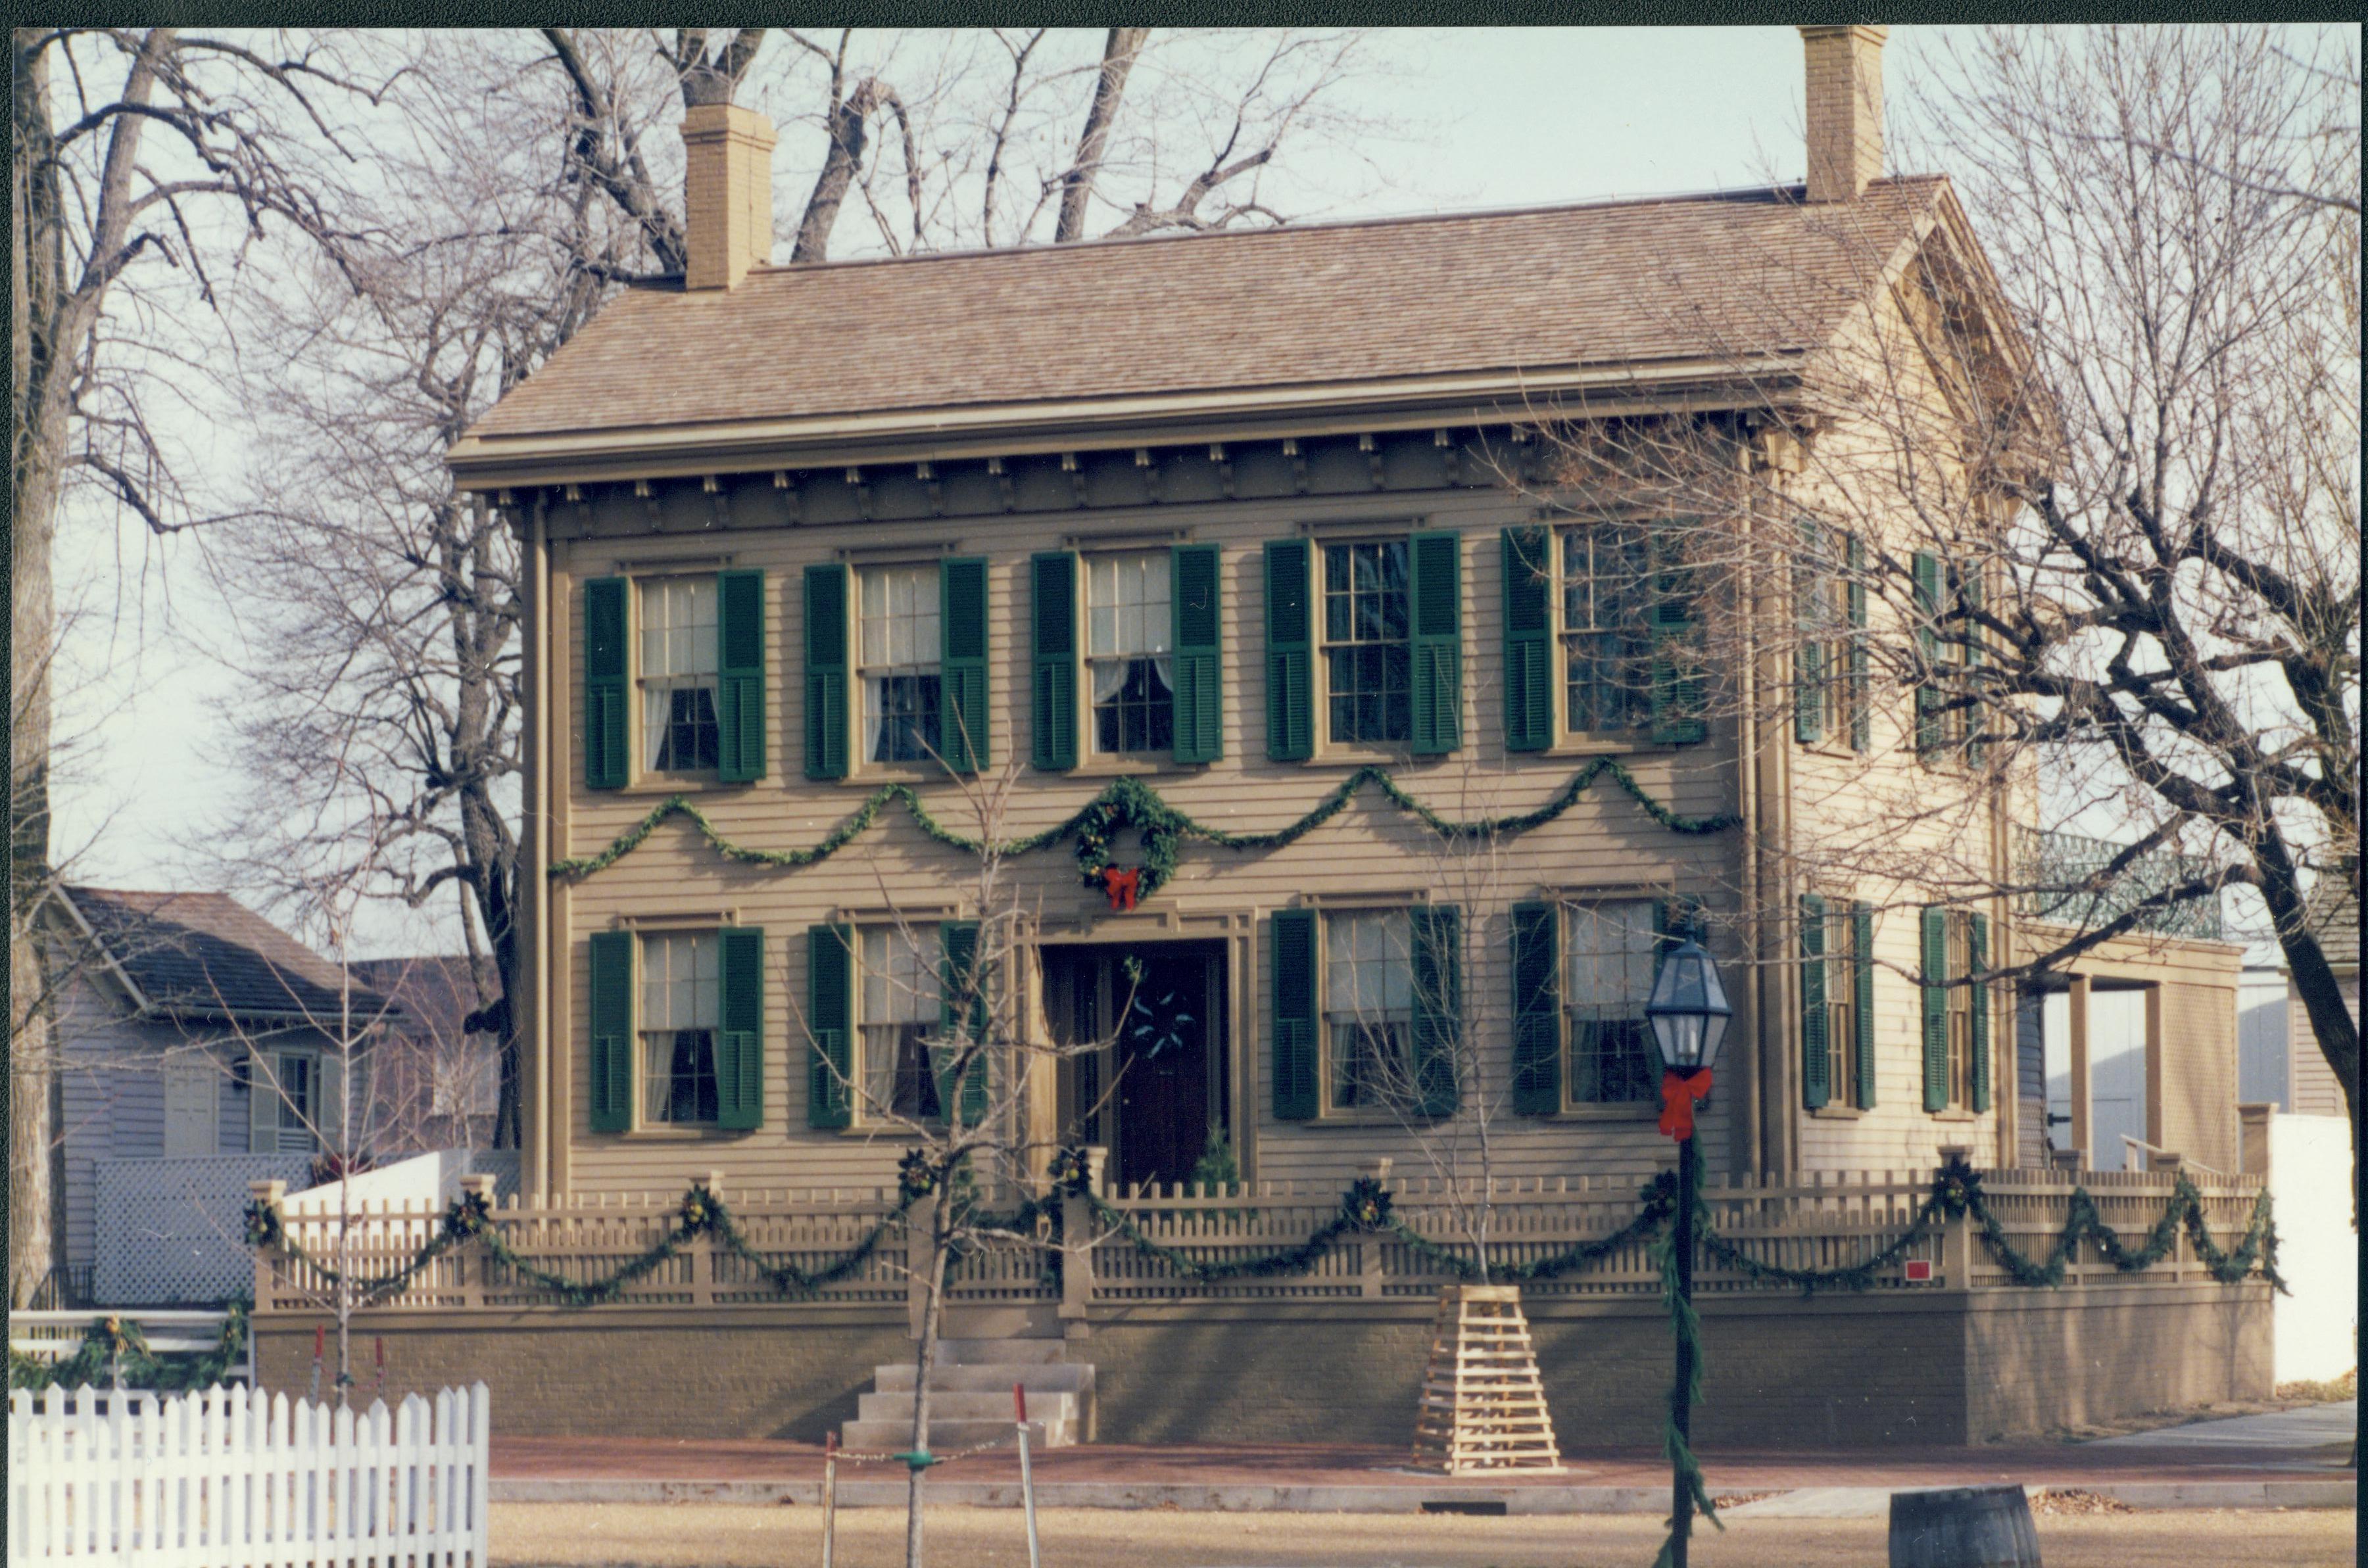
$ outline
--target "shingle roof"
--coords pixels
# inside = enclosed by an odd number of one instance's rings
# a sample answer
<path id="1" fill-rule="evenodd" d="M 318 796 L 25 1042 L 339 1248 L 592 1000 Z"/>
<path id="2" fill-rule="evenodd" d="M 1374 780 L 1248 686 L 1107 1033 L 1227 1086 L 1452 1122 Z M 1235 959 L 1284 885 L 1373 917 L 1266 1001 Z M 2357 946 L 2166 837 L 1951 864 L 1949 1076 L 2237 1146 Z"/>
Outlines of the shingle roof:
<path id="1" fill-rule="evenodd" d="M 928 409 L 1679 360 L 1737 351 L 1793 352 L 1824 342 L 1946 184 L 1933 176 L 1876 181 L 1859 202 L 1804 206 L 1795 187 L 1670 199 L 759 269 L 733 290 L 628 290 L 476 426 L 472 438 L 501 438 Z"/>
<path id="2" fill-rule="evenodd" d="M 332 1027 L 339 1016 L 344 978 L 337 968 L 231 898 L 221 893 L 126 891 L 70 885 L 65 891 L 106 952 L 155 1007 L 164 1012 L 230 1017 L 303 1015 Z M 348 1003 L 357 1022 L 390 1012 L 393 1004 L 357 982 Z"/>
<path id="3" fill-rule="evenodd" d="M 2342 879 L 2323 873 L 2305 900 L 2305 922 L 2316 935 L 2330 967 L 2357 970 L 2360 958 L 2360 906 L 2350 895 Z"/>
<path id="4" fill-rule="evenodd" d="M 463 1040 L 465 1020 L 481 1006 L 470 960 L 465 955 L 423 955 L 413 957 L 356 961 L 352 966 L 358 980 L 395 1002 L 406 1016 L 405 1031 L 456 1045 Z"/>

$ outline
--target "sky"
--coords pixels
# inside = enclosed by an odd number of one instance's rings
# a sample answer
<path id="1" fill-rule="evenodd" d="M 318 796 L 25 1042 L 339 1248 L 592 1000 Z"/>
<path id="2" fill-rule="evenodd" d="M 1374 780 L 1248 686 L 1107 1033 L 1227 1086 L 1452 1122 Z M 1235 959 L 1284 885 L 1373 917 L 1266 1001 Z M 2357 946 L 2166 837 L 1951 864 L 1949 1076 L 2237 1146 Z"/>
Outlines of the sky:
<path id="1" fill-rule="evenodd" d="M 1366 150 L 1384 182 L 1342 153 L 1338 169 L 1310 166 L 1294 171 L 1324 188 L 1359 193 L 1319 214 L 1331 219 L 1713 189 L 1799 178 L 1804 166 L 1802 43 L 1793 27 L 1789 28 L 1394 30 L 1373 41 L 1385 74 L 1360 85 L 1365 111 L 1413 123 L 1416 133 Z M 203 540 L 151 540 L 135 522 L 84 516 L 63 530 L 58 571 L 63 613 L 81 618 L 70 638 L 61 731 L 82 738 L 63 767 L 56 823 L 60 853 L 75 853 L 74 879 L 122 887 L 211 886 L 194 845 L 201 845 L 231 806 L 239 769 L 210 705 L 237 691 L 220 657 L 235 650 L 241 629 L 210 583 Z M 457 948 L 455 927 L 382 909 L 361 922 L 357 957 Z M 1931 29 L 1899 28 L 1886 48 L 1886 91 L 1894 121 L 1940 41 Z M 237 461 L 241 432 L 227 427 L 200 434 L 215 462 Z"/>

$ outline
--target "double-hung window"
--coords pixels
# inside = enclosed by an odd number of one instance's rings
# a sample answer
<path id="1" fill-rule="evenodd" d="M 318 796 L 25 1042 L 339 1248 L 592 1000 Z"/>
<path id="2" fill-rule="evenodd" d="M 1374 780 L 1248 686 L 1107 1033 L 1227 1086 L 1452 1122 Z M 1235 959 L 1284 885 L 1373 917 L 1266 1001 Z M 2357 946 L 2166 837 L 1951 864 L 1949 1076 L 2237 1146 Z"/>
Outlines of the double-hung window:
<path id="1" fill-rule="evenodd" d="M 645 579 L 639 583 L 641 643 L 639 671 L 642 701 L 644 768 L 655 773 L 697 773 L 717 769 L 720 752 L 717 579 L 712 576 Z"/>
<path id="2" fill-rule="evenodd" d="M 934 564 L 869 567 L 860 571 L 858 677 L 861 695 L 861 756 L 867 762 L 880 764 L 927 762 L 936 754 L 941 697 L 940 566 Z"/>
<path id="3" fill-rule="evenodd" d="M 861 1087 L 860 1119 L 876 1119 L 892 1117 L 920 1120 L 937 1119 L 943 1115 L 929 1040 L 940 1026 L 940 944 L 934 935 L 919 936 L 905 926 L 874 926 L 860 930 L 858 1081 Z"/>
<path id="4" fill-rule="evenodd" d="M 1565 905 L 1562 911 L 1565 955 L 1563 1002 L 1566 1020 L 1568 1099 L 1574 1105 L 1649 1102 L 1657 1092 L 1657 1058 L 1644 1009 L 1651 990 L 1658 943 L 1654 900 L 1637 899 Z"/>
<path id="5" fill-rule="evenodd" d="M 1562 533 L 1561 617 L 1565 728 L 1579 736 L 1628 732 L 1650 722 L 1652 652 L 1650 617 L 1653 585 L 1645 531 L 1624 524 L 1606 524 Z"/>
<path id="6" fill-rule="evenodd" d="M 1972 1109 L 1975 1098 L 1975 987 L 1958 983 L 1946 989 L 1947 1037 L 1947 1104 L 1952 1109 Z M 1973 971 L 1969 958 L 1970 922 L 1964 911 L 1951 911 L 1946 925 L 1948 974 L 1962 977 Z"/>
<path id="7" fill-rule="evenodd" d="M 1087 669 L 1090 685 L 1091 731 L 1095 754 L 1114 756 L 1174 750 L 1174 672 L 1172 655 L 1171 551 L 1160 551 L 1085 558 L 1087 618 Z"/>
<path id="8" fill-rule="evenodd" d="M 1326 1089 L 1329 1107 L 1336 1110 L 1387 1109 L 1405 1101 L 1410 1083 L 1408 1068 L 1415 986 L 1410 914 L 1402 909 L 1326 914 L 1324 967 Z"/>
<path id="9" fill-rule="evenodd" d="M 1411 736 L 1412 673 L 1407 540 L 1395 540 L 1368 543 L 1328 544 L 1323 547 L 1323 647 L 1329 741 L 1339 745 L 1406 743 Z"/>
<path id="10" fill-rule="evenodd" d="M 1925 1107 L 1928 1111 L 1987 1112 L 1991 1107 L 1990 1000 L 1986 984 L 1965 983 L 1971 976 L 1986 971 L 1989 965 L 1989 925 L 1985 914 L 1930 906 L 1921 912 L 1920 957 L 1926 981 L 1922 993 Z"/>
<path id="11" fill-rule="evenodd" d="M 642 1119 L 649 1125 L 715 1125 L 719 1119 L 719 1089 L 716 1050 L 722 991 L 720 942 L 717 932 L 648 934 L 642 940 L 639 1011 L 643 1084 Z"/>

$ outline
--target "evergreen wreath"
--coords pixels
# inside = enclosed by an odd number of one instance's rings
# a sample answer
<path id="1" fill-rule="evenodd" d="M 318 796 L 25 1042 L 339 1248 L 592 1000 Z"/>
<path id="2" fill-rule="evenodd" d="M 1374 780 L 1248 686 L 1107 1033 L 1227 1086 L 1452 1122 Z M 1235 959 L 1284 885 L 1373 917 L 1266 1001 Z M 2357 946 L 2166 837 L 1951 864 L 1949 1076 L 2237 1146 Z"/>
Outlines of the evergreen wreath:
<path id="1" fill-rule="evenodd" d="M 113 1387 L 171 1392 L 204 1388 L 222 1381 L 244 1353 L 250 1326 L 246 1301 L 233 1301 L 214 1347 L 202 1352 L 157 1354 L 151 1349 L 138 1324 L 127 1315 L 112 1314 L 94 1319 L 74 1356 L 46 1364 L 11 1348 L 9 1356 L 9 1387 L 37 1392 L 51 1388 L 96 1387 L 104 1376 Z"/>

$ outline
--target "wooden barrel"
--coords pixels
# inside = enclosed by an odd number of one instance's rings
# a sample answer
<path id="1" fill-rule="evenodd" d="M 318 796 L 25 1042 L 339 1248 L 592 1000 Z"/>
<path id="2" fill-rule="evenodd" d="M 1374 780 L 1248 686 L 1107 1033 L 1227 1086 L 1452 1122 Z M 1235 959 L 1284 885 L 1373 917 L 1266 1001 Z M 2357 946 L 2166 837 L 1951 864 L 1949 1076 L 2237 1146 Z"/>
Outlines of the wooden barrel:
<path id="1" fill-rule="evenodd" d="M 2039 1568 L 2041 1556 L 2026 1494 L 2020 1484 L 1894 1492 L 1890 1502 L 1889 1568 Z"/>

